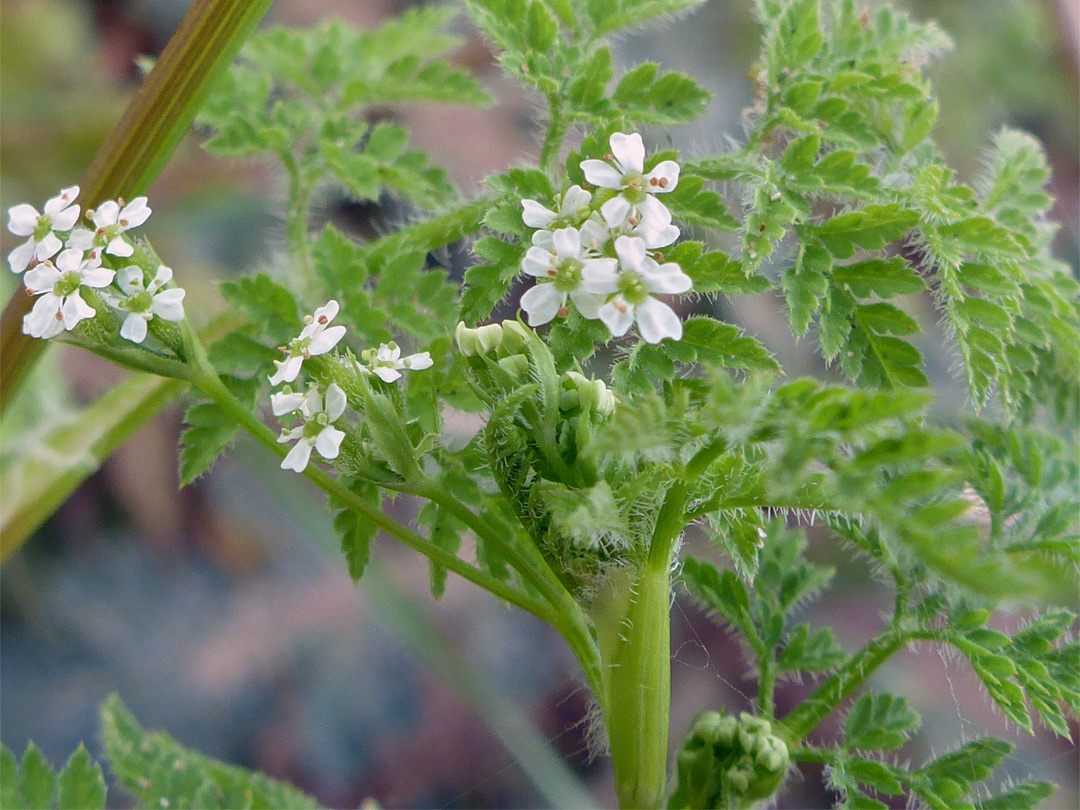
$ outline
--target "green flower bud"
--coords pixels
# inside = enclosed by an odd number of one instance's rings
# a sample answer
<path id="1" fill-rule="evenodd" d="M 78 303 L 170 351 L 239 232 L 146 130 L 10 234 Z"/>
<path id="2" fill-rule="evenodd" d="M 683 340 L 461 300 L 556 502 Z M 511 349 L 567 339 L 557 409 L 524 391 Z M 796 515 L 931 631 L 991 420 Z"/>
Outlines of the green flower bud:
<path id="1" fill-rule="evenodd" d="M 490 352 L 501 344 L 503 328 L 500 324 L 490 324 L 473 329 L 465 326 L 463 322 L 459 322 L 455 330 L 455 338 L 460 352 L 467 357 Z"/>
<path id="2" fill-rule="evenodd" d="M 726 775 L 727 779 L 733 790 L 739 793 L 745 793 L 749 787 L 752 774 L 743 770 L 737 766 L 733 766 L 727 770 Z"/>
<path id="3" fill-rule="evenodd" d="M 524 349 L 525 345 L 531 334 L 529 329 L 516 320 L 506 320 L 502 322 L 502 346 L 508 353 L 516 353 Z"/>

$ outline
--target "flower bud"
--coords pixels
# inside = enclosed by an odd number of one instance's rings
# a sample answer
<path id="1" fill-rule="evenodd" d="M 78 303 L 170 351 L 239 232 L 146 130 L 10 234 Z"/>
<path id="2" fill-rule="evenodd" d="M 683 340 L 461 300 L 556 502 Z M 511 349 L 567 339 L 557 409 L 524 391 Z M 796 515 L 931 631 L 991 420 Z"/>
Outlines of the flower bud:
<path id="1" fill-rule="evenodd" d="M 527 356 L 520 354 L 512 354 L 497 361 L 499 366 L 509 373 L 512 377 L 520 382 L 524 381 L 528 378 L 529 372 L 529 362 Z"/>
<path id="2" fill-rule="evenodd" d="M 486 354 L 501 345 L 503 329 L 500 324 L 490 324 L 473 329 L 465 326 L 463 322 L 459 322 L 455 331 L 455 338 L 460 352 L 467 357 L 479 354 Z"/>
<path id="3" fill-rule="evenodd" d="M 530 335 L 530 331 L 518 321 L 509 319 L 502 322 L 502 346 L 508 353 L 516 353 L 523 350 Z"/>

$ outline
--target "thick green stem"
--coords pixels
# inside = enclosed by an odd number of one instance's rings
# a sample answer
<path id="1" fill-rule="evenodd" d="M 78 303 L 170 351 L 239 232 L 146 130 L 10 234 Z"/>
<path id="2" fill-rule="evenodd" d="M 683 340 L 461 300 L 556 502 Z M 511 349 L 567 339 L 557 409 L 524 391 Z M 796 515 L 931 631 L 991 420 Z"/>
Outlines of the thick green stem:
<path id="1" fill-rule="evenodd" d="M 596 620 L 603 661 L 604 690 L 602 697 L 603 716 L 609 737 L 619 803 L 622 808 L 657 808 L 663 805 L 666 791 L 670 700 L 670 609 L 671 597 L 670 572 L 667 566 L 657 566 L 649 562 L 644 565 L 635 581 L 628 576 L 613 584 L 613 590 L 598 600 Z"/>

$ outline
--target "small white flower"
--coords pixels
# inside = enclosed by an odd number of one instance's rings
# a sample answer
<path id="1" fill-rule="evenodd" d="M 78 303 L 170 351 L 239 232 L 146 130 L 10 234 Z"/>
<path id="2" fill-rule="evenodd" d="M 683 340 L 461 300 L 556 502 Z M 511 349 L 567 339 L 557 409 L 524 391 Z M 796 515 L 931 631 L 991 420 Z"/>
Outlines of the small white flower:
<path id="1" fill-rule="evenodd" d="M 401 370 L 423 370 L 432 366 L 433 362 L 429 352 L 416 353 L 402 358 L 400 349 L 394 341 L 386 344 L 381 344 L 377 350 L 368 350 L 363 353 L 362 357 L 371 367 L 360 366 L 361 371 L 365 373 L 373 373 L 387 383 L 392 383 L 401 378 Z"/>
<path id="2" fill-rule="evenodd" d="M 591 193 L 574 184 L 567 189 L 559 201 L 559 209 L 557 213 L 532 200 L 522 200 L 522 220 L 527 227 L 553 230 L 559 227 L 576 225 L 590 215 Z"/>
<path id="3" fill-rule="evenodd" d="M 80 207 L 72 203 L 79 195 L 79 186 L 72 186 L 61 191 L 59 195 L 47 201 L 41 214 L 29 204 L 20 204 L 9 209 L 9 231 L 17 236 L 30 238 L 10 253 L 8 259 L 13 272 L 22 273 L 33 261 L 42 262 L 54 256 L 64 246 L 55 233 L 70 231 L 78 220 Z"/>
<path id="4" fill-rule="evenodd" d="M 543 280 L 527 291 L 521 298 L 520 305 L 527 314 L 528 325 L 535 327 L 547 323 L 559 315 L 566 316 L 568 296 L 583 316 L 594 320 L 603 298 L 587 291 L 582 285 L 583 275 L 589 267 L 595 267 L 598 272 L 615 272 L 618 262 L 610 258 L 590 258 L 582 241 L 582 234 L 576 228 L 565 228 L 554 231 L 552 250 L 534 246 L 529 249 L 522 263 L 522 269 L 527 274 Z"/>
<path id="5" fill-rule="evenodd" d="M 282 346 L 281 351 L 288 356 L 282 361 L 273 361 L 277 370 L 268 380 L 274 385 L 295 380 L 305 359 L 329 352 L 339 342 L 346 332 L 345 326 L 328 326 L 340 310 L 336 300 L 331 300 L 315 311 L 314 315 L 305 317 L 306 324 L 299 337 L 292 340 L 287 348 Z"/>
<path id="6" fill-rule="evenodd" d="M 326 389 L 325 399 L 316 386 L 303 395 L 289 393 L 272 396 L 272 404 L 275 414 L 280 415 L 297 410 L 304 420 L 303 424 L 288 430 L 283 430 L 278 439 L 279 444 L 298 440 L 279 466 L 283 469 L 290 469 L 300 473 L 306 468 L 313 448 L 323 459 L 332 460 L 337 458 L 345 432 L 333 427 L 333 423 L 341 417 L 347 406 L 347 396 L 337 384 L 333 383 Z"/>
<path id="7" fill-rule="evenodd" d="M 134 249 L 128 241 L 122 237 L 123 233 L 141 225 L 150 217 L 151 210 L 147 205 L 147 197 L 141 196 L 121 207 L 123 200 L 103 202 L 94 212 L 92 218 L 97 231 L 79 229 L 73 232 L 68 241 L 68 246 L 79 249 L 103 248 L 105 252 L 118 257 L 129 257 L 134 253 Z"/>
<path id="8" fill-rule="evenodd" d="M 82 251 L 69 249 L 61 252 L 54 262 L 48 260 L 27 271 L 24 277 L 24 283 L 31 294 L 40 295 L 31 312 L 24 316 L 22 329 L 24 333 L 36 338 L 49 338 L 74 328 L 81 320 L 94 316 L 97 312 L 82 300 L 80 287 L 105 288 L 111 283 L 115 275 L 114 271 L 100 267 L 100 257 L 95 251 L 84 258 Z"/>
<path id="9" fill-rule="evenodd" d="M 116 282 L 126 297 L 111 296 L 111 303 L 119 309 L 128 313 L 120 331 L 121 337 L 136 343 L 142 343 L 146 336 L 148 322 L 156 316 L 168 321 L 176 322 L 184 320 L 184 313 L 182 303 L 186 292 L 181 288 L 160 289 L 172 279 L 173 270 L 161 264 L 149 285 L 145 285 L 143 270 L 139 266 L 132 265 L 117 272 Z"/>
<path id="10" fill-rule="evenodd" d="M 608 296 L 608 301 L 598 308 L 598 316 L 616 338 L 624 335 L 636 319 L 642 338 L 648 343 L 658 343 L 665 338 L 682 339 L 682 324 L 673 310 L 655 298 L 651 294 L 670 294 L 686 292 L 692 288 L 692 280 L 674 262 L 661 265 L 647 255 L 645 241 L 640 238 L 621 236 L 614 241 L 622 272 L 596 266 L 588 268 L 583 272 L 584 281 L 583 286 L 587 291 Z"/>
<path id="11" fill-rule="evenodd" d="M 613 133 L 609 140 L 613 165 L 607 161 L 591 159 L 583 161 L 580 165 L 587 181 L 602 188 L 617 190 L 621 193 L 603 204 L 600 211 L 610 228 L 619 227 L 635 211 L 649 217 L 655 222 L 671 223 L 670 211 L 652 195 L 671 192 L 677 186 L 680 170 L 679 164 L 670 160 L 662 161 L 648 175 L 644 173 L 645 148 L 639 134 Z"/>

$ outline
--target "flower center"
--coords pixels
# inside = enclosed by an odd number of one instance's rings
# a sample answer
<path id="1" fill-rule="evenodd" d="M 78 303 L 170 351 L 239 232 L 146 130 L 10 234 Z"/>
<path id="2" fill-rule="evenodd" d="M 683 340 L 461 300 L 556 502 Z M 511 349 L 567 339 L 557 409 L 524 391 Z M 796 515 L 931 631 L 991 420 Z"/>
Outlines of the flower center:
<path id="1" fill-rule="evenodd" d="M 303 436 L 305 439 L 314 440 L 322 431 L 326 426 L 327 418 L 325 413 L 320 412 L 310 421 L 305 424 L 303 430 Z"/>
<path id="2" fill-rule="evenodd" d="M 649 298 L 649 293 L 641 277 L 636 273 L 624 270 L 620 275 L 618 279 L 618 291 L 627 302 L 635 307 L 644 303 Z"/>
<path id="3" fill-rule="evenodd" d="M 623 196 L 634 205 L 641 205 L 645 200 L 647 196 L 645 176 L 639 172 L 629 172 L 623 175 Z"/>
<path id="4" fill-rule="evenodd" d="M 72 294 L 81 286 L 82 279 L 80 274 L 74 270 L 63 275 L 55 284 L 53 290 L 53 294 L 62 298 Z"/>
<path id="5" fill-rule="evenodd" d="M 153 297 L 151 293 L 145 290 L 131 295 L 127 300 L 126 307 L 130 312 L 137 313 L 142 313 L 148 311 L 152 305 L 153 301 Z"/>
<path id="6" fill-rule="evenodd" d="M 556 289 L 560 292 L 569 292 L 577 289 L 581 282 L 581 273 L 583 266 L 581 262 L 575 259 L 569 258 L 561 261 L 555 266 L 556 274 L 553 280 Z"/>
<path id="7" fill-rule="evenodd" d="M 32 237 L 36 242 L 42 242 L 52 229 L 52 218 L 48 215 L 42 214 L 38 219 L 37 224 L 33 232 Z"/>

